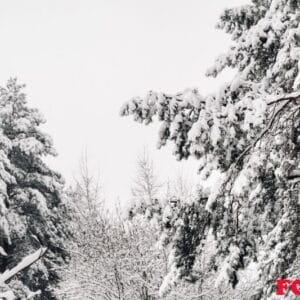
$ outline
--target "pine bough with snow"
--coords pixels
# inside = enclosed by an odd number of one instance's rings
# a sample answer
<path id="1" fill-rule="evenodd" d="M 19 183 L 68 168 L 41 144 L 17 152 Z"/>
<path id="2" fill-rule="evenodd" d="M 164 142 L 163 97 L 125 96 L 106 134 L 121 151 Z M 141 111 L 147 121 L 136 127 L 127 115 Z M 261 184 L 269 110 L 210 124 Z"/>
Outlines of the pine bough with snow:
<path id="1" fill-rule="evenodd" d="M 45 156 L 55 154 L 51 138 L 39 129 L 39 125 L 45 121 L 36 109 L 28 108 L 25 95 L 22 91 L 23 86 L 17 84 L 16 79 L 11 79 L 5 88 L 0 88 L 0 222 L 0 296 L 9 299 L 56 299 L 54 291 L 59 278 L 56 271 L 57 267 L 65 263 L 66 253 L 63 249 L 63 241 L 67 233 L 65 224 L 66 220 L 62 223 L 62 214 L 65 210 L 61 197 L 62 193 L 63 183 L 61 176 L 50 169 L 41 159 Z"/>
<path id="2" fill-rule="evenodd" d="M 219 273 L 218 284 L 223 285 L 229 281 L 234 288 L 238 283 L 240 270 L 244 269 L 251 263 L 255 263 L 259 277 L 257 290 L 253 292 L 253 299 L 260 299 L 273 294 L 277 278 L 292 278 L 297 275 L 295 265 L 299 260 L 300 249 L 299 244 L 300 212 L 297 179 L 299 174 L 300 120 L 300 2 L 295 0 L 252 0 L 251 4 L 224 10 L 217 26 L 231 35 L 233 43 L 226 53 L 222 54 L 207 72 L 207 76 L 216 76 L 226 67 L 232 68 L 237 72 L 230 82 L 224 84 L 216 93 L 204 97 L 197 89 L 187 89 L 174 95 L 150 91 L 144 98 L 136 97 L 125 104 L 121 111 L 121 115 L 133 115 L 135 121 L 149 124 L 156 118 L 161 124 L 158 147 L 164 146 L 169 141 L 174 142 L 174 154 L 178 160 L 194 157 L 198 159 L 202 190 L 200 195 L 192 204 L 187 207 L 173 209 L 168 207 L 163 235 L 171 249 L 169 260 L 171 268 L 161 288 L 162 295 L 169 290 L 179 279 L 190 278 L 197 280 L 197 274 L 192 274 L 195 257 L 201 255 L 201 244 L 211 232 L 217 242 L 213 268 L 217 268 Z"/>

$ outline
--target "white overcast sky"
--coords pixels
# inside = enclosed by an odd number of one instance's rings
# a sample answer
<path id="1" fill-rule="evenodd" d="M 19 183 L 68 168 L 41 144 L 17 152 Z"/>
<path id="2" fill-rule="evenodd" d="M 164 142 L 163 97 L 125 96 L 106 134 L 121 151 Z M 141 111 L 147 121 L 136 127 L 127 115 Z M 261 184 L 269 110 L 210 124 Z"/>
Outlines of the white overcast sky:
<path id="1" fill-rule="evenodd" d="M 133 122 L 131 118 L 119 118 L 119 109 L 123 102 L 134 96 L 143 95 L 149 90 L 163 91 L 173 93 L 188 87 L 198 87 L 203 94 L 216 90 L 222 80 L 229 80 L 228 72 L 220 79 L 209 79 L 204 76 L 205 71 L 213 62 L 216 56 L 225 51 L 230 43 L 229 37 L 221 31 L 215 29 L 215 25 L 222 8 L 244 4 L 246 0 L 212 0 L 208 1 L 192 0 L 52 0 L 1 0 L 0 5 L 0 84 L 4 85 L 7 79 L 12 76 L 17 76 L 22 83 L 26 83 L 29 105 L 40 109 L 46 118 L 48 123 L 43 127 L 53 138 L 59 156 L 49 161 L 52 167 L 61 172 L 69 182 L 77 168 L 79 158 L 86 147 L 93 169 L 100 170 L 106 193 L 111 200 L 119 196 L 122 200 L 129 197 L 130 185 L 134 172 L 134 163 L 137 155 L 145 145 L 150 150 L 163 178 L 171 177 L 180 170 L 193 177 L 198 162 L 178 163 L 171 154 L 172 149 L 156 150 L 157 126 L 145 127 Z"/>

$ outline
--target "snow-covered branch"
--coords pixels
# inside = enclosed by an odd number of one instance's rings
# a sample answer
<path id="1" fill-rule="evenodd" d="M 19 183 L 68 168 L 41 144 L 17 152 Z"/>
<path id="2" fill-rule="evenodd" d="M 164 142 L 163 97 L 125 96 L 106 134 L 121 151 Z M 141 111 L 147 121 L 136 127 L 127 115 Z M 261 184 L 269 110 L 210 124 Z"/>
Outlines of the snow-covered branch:
<path id="1" fill-rule="evenodd" d="M 7 270 L 3 273 L 0 276 L 0 284 L 2 284 L 6 282 L 16 275 L 16 274 L 25 269 L 36 262 L 38 260 L 46 253 L 47 249 L 48 248 L 42 247 L 35 252 L 29 255 L 22 259 L 23 260 L 19 263 L 13 268 L 9 270 Z"/>

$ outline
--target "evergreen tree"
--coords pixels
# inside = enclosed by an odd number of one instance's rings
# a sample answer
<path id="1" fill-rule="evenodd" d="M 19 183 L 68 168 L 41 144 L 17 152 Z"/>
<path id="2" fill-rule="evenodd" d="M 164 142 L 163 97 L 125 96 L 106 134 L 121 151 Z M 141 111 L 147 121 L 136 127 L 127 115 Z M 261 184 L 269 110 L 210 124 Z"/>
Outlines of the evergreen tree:
<path id="1" fill-rule="evenodd" d="M 156 117 L 162 124 L 159 133 L 159 148 L 171 140 L 175 145 L 174 154 L 179 160 L 188 158 L 192 156 L 199 160 L 199 170 L 202 188 L 200 199 L 208 198 L 204 206 L 209 216 L 199 212 L 199 205 L 193 206 L 180 215 L 181 222 L 172 222 L 174 236 L 172 246 L 175 250 L 173 277 L 169 275 L 170 283 L 187 276 L 187 271 L 192 272 L 196 245 L 185 247 L 187 234 L 201 249 L 201 242 L 212 228 L 217 244 L 215 266 L 220 272 L 218 283 L 230 282 L 234 288 L 238 282 L 238 271 L 257 261 L 260 278 L 259 285 L 261 289 L 255 291 L 255 299 L 265 298 L 273 293 L 277 278 L 289 278 L 293 276 L 293 263 L 299 260 L 299 232 L 300 224 L 299 191 L 295 189 L 295 181 L 299 172 L 300 158 L 299 152 L 300 142 L 299 126 L 300 122 L 300 23 L 300 2 L 295 0 L 252 0 L 251 4 L 224 10 L 217 27 L 224 30 L 232 36 L 233 44 L 226 53 L 221 55 L 207 72 L 207 76 L 216 76 L 226 67 L 233 68 L 237 73 L 229 83 L 225 83 L 216 93 L 206 96 L 201 95 L 197 89 L 187 89 L 174 95 L 150 91 L 144 98 L 136 97 L 126 103 L 121 110 L 121 115 L 133 115 L 135 120 L 149 125 Z M 194 225 L 192 231 L 188 225 L 191 221 Z M 197 225 L 201 220 L 202 226 Z"/>
<path id="2" fill-rule="evenodd" d="M 36 299 L 56 299 L 54 288 L 59 279 L 55 268 L 65 263 L 66 253 L 63 249 L 63 241 L 67 233 L 66 227 L 67 219 L 63 217 L 65 206 L 62 200 L 63 179 L 60 175 L 50 169 L 43 161 L 43 157 L 55 154 L 51 138 L 38 128 L 45 121 L 38 111 L 27 106 L 26 96 L 23 92 L 23 86 L 18 84 L 16 79 L 10 79 L 6 87 L 0 89 L 0 214 L 0 272 L 11 270 L 25 257 L 41 247 L 47 248 L 46 254 L 30 267 L 17 274 L 9 281 L 4 289 L 10 287 L 18 299 L 27 297 L 32 292 L 41 291 L 36 294 Z"/>

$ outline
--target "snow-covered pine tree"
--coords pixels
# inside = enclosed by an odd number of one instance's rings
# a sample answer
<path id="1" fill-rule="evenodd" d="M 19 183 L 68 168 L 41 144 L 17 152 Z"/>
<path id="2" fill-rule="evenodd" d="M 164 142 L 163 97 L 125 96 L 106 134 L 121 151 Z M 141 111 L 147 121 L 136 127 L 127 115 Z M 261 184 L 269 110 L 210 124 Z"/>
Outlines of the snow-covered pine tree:
<path id="1" fill-rule="evenodd" d="M 66 226 L 67 220 L 62 218 L 65 208 L 62 197 L 63 180 L 60 175 L 50 169 L 43 161 L 44 156 L 55 154 L 51 138 L 39 129 L 39 125 L 45 122 L 38 110 L 27 107 L 26 97 L 22 90 L 23 86 L 18 84 L 16 79 L 10 79 L 6 87 L 0 89 L 0 214 L 0 273 L 10 270 L 14 267 L 25 257 L 35 252 L 41 247 L 47 248 L 46 254 L 29 268 L 20 272 L 6 283 L 6 288 L 11 288 L 16 297 L 24 299 L 32 292 L 41 291 L 36 294 L 35 299 L 55 299 L 54 287 L 59 279 L 56 271 L 56 267 L 65 263 L 66 253 L 63 249 L 63 240 L 67 233 Z"/>
<path id="2" fill-rule="evenodd" d="M 239 7 L 224 10 L 217 26 L 231 35 L 233 43 L 227 52 L 221 55 L 207 72 L 207 76 L 216 76 L 226 67 L 233 68 L 237 73 L 229 83 L 225 83 L 216 93 L 204 97 L 195 89 L 187 89 L 174 95 L 150 91 L 144 98 L 136 97 L 126 103 L 121 110 L 121 115 L 134 115 L 134 120 L 148 124 L 156 117 L 162 124 L 159 133 L 159 148 L 171 140 L 174 144 L 174 154 L 179 160 L 193 156 L 199 160 L 199 173 L 203 186 L 202 197 L 208 196 L 205 207 L 209 214 L 206 226 L 213 229 L 217 244 L 216 266 L 220 271 L 219 283 L 229 281 L 234 287 L 238 281 L 238 270 L 247 266 L 250 261 L 257 261 L 260 274 L 260 290 L 256 292 L 256 300 L 273 293 L 277 278 L 291 277 L 293 262 L 299 258 L 300 251 L 299 246 L 300 210 L 298 197 L 293 197 L 294 185 L 289 175 L 299 168 L 300 131 L 300 2 L 296 0 L 252 0 L 250 4 Z M 174 263 L 177 269 L 173 272 L 176 279 L 186 276 L 186 264 L 181 259 L 189 256 L 178 248 L 174 242 L 184 236 L 186 214 L 184 219 L 173 223 L 175 227 L 180 227 L 181 234 L 174 237 L 173 244 L 176 254 Z M 196 237 L 200 248 L 208 230 L 204 230 L 200 225 L 202 232 L 189 233 L 192 240 Z M 179 232 L 176 228 L 172 232 Z M 190 251 L 194 252 L 194 245 Z M 189 268 L 192 272 L 192 263 Z"/>

